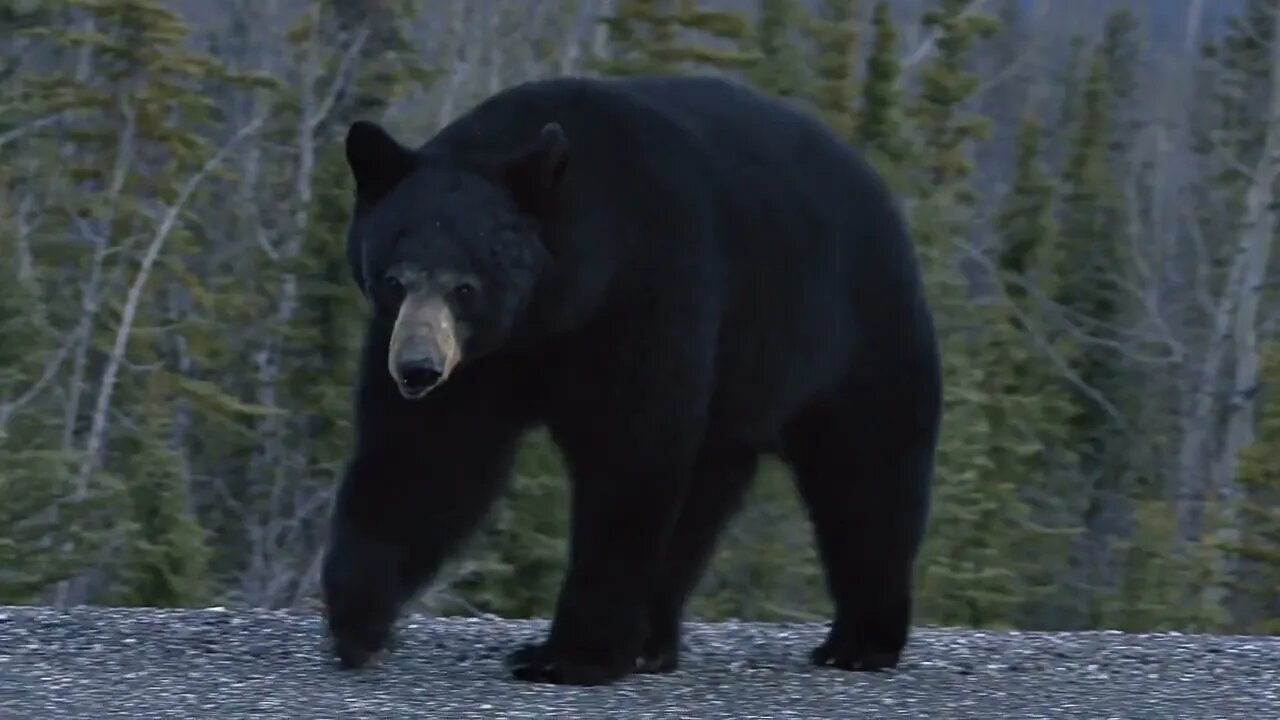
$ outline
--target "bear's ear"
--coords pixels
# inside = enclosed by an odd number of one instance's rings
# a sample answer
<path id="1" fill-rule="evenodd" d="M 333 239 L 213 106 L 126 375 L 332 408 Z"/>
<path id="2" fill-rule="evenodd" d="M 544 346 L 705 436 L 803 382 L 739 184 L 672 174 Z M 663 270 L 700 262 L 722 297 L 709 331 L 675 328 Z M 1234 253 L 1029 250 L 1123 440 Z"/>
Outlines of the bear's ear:
<path id="1" fill-rule="evenodd" d="M 561 126 L 553 121 L 543 127 L 533 145 L 503 166 L 503 180 L 520 210 L 539 218 L 552 208 L 567 169 L 569 160 L 569 143 Z"/>
<path id="2" fill-rule="evenodd" d="M 412 170 L 415 160 L 413 151 L 396 140 L 381 126 L 371 121 L 359 120 L 351 125 L 346 136 L 345 147 L 346 158 L 354 179 L 358 198 L 370 203 L 376 202 L 383 197 Z"/>

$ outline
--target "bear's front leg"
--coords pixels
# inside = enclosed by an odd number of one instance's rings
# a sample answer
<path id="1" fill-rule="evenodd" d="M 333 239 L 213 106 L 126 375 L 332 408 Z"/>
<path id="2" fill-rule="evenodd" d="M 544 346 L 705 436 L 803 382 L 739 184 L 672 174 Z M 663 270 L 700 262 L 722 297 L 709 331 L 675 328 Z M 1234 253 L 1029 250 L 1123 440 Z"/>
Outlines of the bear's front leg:
<path id="1" fill-rule="evenodd" d="M 547 423 L 564 455 L 572 484 L 572 522 L 569 563 L 546 642 L 523 647 L 508 656 L 508 665 L 515 678 L 538 682 L 584 685 L 608 684 L 635 672 L 646 630 L 647 603 L 656 585 L 664 549 L 691 477 L 697 445 L 704 429 L 711 382 L 710 346 L 693 333 L 684 334 L 679 344 L 644 335 L 635 323 L 617 323 L 629 333 L 625 339 L 597 339 L 591 346 L 615 352 L 585 351 L 585 367 L 567 369 L 574 380 L 558 388 L 556 406 Z"/>
<path id="2" fill-rule="evenodd" d="M 333 649 L 344 668 L 360 667 L 385 648 L 402 608 L 433 576 L 483 516 L 506 482 L 523 422 L 511 404 L 514 398 L 505 374 L 480 370 L 461 372 L 420 401 L 402 399 L 385 370 L 385 335 L 375 327 L 366 348 L 365 369 L 357 396 L 356 451 L 348 463 L 335 500 L 329 544 L 322 565 L 321 588 Z"/>

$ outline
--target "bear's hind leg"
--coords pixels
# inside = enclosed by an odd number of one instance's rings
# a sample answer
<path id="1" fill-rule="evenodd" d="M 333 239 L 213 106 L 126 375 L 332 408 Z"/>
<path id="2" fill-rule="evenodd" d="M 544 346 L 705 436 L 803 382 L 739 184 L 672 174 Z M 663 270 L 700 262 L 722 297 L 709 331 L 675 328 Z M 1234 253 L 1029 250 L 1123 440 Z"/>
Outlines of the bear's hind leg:
<path id="1" fill-rule="evenodd" d="M 913 568 L 927 520 L 937 421 L 935 400 L 927 385 L 916 387 L 893 383 L 876 383 L 853 389 L 834 405 L 810 412 L 787 430 L 786 455 L 811 519 L 836 614 L 827 638 L 811 655 L 812 663 L 850 670 L 874 670 L 896 667 L 908 639 L 911 618 Z"/>

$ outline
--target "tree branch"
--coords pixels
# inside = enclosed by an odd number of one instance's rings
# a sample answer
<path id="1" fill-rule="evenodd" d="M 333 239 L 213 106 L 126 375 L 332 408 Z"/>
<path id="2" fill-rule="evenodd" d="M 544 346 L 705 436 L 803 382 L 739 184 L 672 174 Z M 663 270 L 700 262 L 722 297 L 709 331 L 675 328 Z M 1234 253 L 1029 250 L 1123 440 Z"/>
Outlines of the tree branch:
<path id="1" fill-rule="evenodd" d="M 0 134 L 0 148 L 4 146 L 34 132 L 39 129 L 56 123 L 69 115 L 71 111 L 63 111 L 31 121 Z"/>
<path id="2" fill-rule="evenodd" d="M 177 198 L 159 223 L 128 291 L 110 354 L 105 365 L 83 458 L 77 479 L 77 486 L 85 487 L 90 477 L 99 467 L 113 392 L 124 357 L 144 287 L 149 279 L 151 271 L 188 200 L 200 184 L 230 153 L 241 141 L 258 130 L 267 117 L 263 114 L 239 130 L 195 173 L 183 184 Z"/>
<path id="3" fill-rule="evenodd" d="M 903 71 L 907 70 L 929 58 L 935 49 L 937 41 L 941 34 L 937 29 L 930 32 L 912 52 L 902 61 L 901 66 Z M 972 0 L 969 4 L 955 16 L 955 20 L 960 20 L 979 12 L 988 0 Z"/>

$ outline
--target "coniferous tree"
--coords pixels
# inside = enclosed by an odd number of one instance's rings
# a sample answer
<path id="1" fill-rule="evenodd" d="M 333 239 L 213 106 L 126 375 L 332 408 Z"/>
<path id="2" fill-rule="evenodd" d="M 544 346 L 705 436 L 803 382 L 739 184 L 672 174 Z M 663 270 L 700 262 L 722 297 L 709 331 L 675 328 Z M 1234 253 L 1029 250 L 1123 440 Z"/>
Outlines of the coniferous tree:
<path id="1" fill-rule="evenodd" d="M 887 0 L 883 0 L 875 5 L 872 15 L 873 41 L 866 63 L 860 112 L 855 128 L 855 137 L 873 163 L 895 190 L 904 190 L 906 168 L 911 158 L 910 138 L 907 133 L 901 88 L 901 70 L 898 58 L 898 31 L 894 24 Z"/>
<path id="2" fill-rule="evenodd" d="M 925 14 L 922 24 L 938 33 L 934 57 L 920 72 L 920 90 L 909 115 L 920 137 L 920 151 L 909 182 L 915 200 L 911 220 L 942 347 L 944 392 L 942 432 L 937 457 L 935 510 L 919 568 L 923 614 L 939 622 L 985 624 L 1001 621 L 1017 598 L 1012 573 L 1000 560 L 1003 538 L 993 537 L 983 523 L 1000 512 L 1008 494 L 987 491 L 993 467 L 989 449 L 993 432 L 988 415 L 992 400 L 986 393 L 988 369 L 979 361 L 969 328 L 960 324 L 961 318 L 983 324 L 968 303 L 969 285 L 961 270 L 971 230 L 973 199 L 969 145 L 985 131 L 984 120 L 965 113 L 964 102 L 977 86 L 977 76 L 965 68 L 974 41 L 995 31 L 993 18 L 970 12 L 966 2 L 947 0 Z"/>
<path id="3" fill-rule="evenodd" d="M 0 604 L 38 604 L 42 590 L 68 577 L 90 560 L 104 538 L 81 525 L 86 514 L 101 507 L 98 494 L 76 496 L 74 481 L 79 455 L 60 447 L 59 409 L 50 371 L 64 367 L 56 328 L 50 327 L 41 288 L 43 269 L 30 266 L 28 239 L 21 236 L 9 190 L 22 184 L 9 177 L 7 169 L 0 169 L 0 339 L 0 468 Z"/>
<path id="4" fill-rule="evenodd" d="M 619 0 L 612 15 L 602 20 L 609 32 L 610 56 L 594 60 L 594 69 L 606 75 L 660 74 L 681 73 L 693 68 L 708 69 L 738 69 L 750 66 L 756 62 L 756 54 L 741 50 L 742 45 L 751 35 L 751 25 L 740 13 L 702 9 L 697 0 Z M 724 48 L 684 38 L 690 34 L 730 46 Z"/>
<path id="5" fill-rule="evenodd" d="M 819 6 L 818 13 L 810 18 L 807 30 L 814 43 L 812 63 L 815 80 L 813 88 L 813 102 L 828 124 L 838 133 L 846 137 L 852 137 L 857 119 L 856 100 L 858 96 L 857 73 L 859 58 L 859 0 L 825 0 Z"/>
<path id="6" fill-rule="evenodd" d="M 784 97 L 807 97 L 810 83 L 809 74 L 797 35 L 804 12 L 803 6 L 796 0 L 761 0 L 754 36 L 758 54 L 758 58 L 749 73 L 752 83 L 759 88 L 772 94 Z"/>
<path id="7" fill-rule="evenodd" d="M 128 529 L 181 525 L 188 519 L 171 504 L 142 502 L 138 493 L 183 494 L 182 479 L 172 475 L 135 490 L 127 482 L 131 457 L 121 444 L 129 426 L 147 413 L 147 396 L 131 367 L 162 366 L 181 330 L 164 339 L 149 329 L 163 314 L 162 303 L 148 303 L 143 296 L 167 298 L 183 275 L 182 245 L 191 238 L 179 216 L 193 183 L 213 168 L 207 164 L 221 149 L 213 134 L 220 129 L 218 105 L 202 91 L 202 84 L 218 79 L 232 86 L 257 81 L 229 71 L 211 55 L 186 48 L 188 31 L 181 17 L 157 3 L 144 0 L 71 0 L 63 6 L 87 22 L 87 31 L 72 25 L 44 25 L 27 31 L 56 53 L 94 60 L 69 73 L 60 67 L 24 79 L 24 94 L 31 105 L 67 115 L 67 133 L 54 141 L 60 149 L 74 147 L 78 152 L 68 153 L 53 192 L 65 194 L 58 217 L 67 235 L 87 238 L 90 249 L 63 267 L 75 267 L 82 277 L 83 297 L 79 305 L 63 303 L 49 321 L 75 330 L 64 445 L 80 453 L 72 497 L 100 496 L 105 504 L 81 522 L 85 530 L 110 539 L 103 552 L 122 547 L 124 552 L 94 556 L 95 572 L 78 576 L 73 598 L 81 602 L 109 589 L 113 578 L 96 570 L 113 568 L 115 559 L 128 556 L 133 542 L 169 543 L 169 539 L 139 536 Z M 140 507 L 161 507 L 179 514 L 162 521 L 131 515 Z M 104 282 L 110 276 L 121 277 L 129 291 L 109 294 Z M 139 250 L 134 237 L 150 238 Z M 91 350 L 106 349 L 102 357 Z"/>
<path id="8" fill-rule="evenodd" d="M 1061 224 L 1064 254 L 1072 258 L 1072 269 L 1057 287 L 1054 299 L 1065 319 L 1079 331 L 1067 352 L 1071 359 L 1071 370 L 1079 380 L 1072 387 L 1074 410 L 1068 420 L 1070 445 L 1078 453 L 1086 503 L 1082 519 L 1087 531 L 1076 562 L 1076 576 L 1090 591 L 1089 623 L 1101 618 L 1100 602 L 1111 580 L 1107 559 L 1122 507 L 1126 467 L 1115 455 L 1119 436 L 1112 410 L 1120 391 L 1121 371 L 1115 350 L 1122 313 L 1121 298 L 1125 260 L 1124 218 L 1117 178 L 1111 162 L 1110 141 L 1113 125 L 1108 57 L 1100 48 L 1094 48 L 1080 89 L 1079 108 L 1061 176 L 1062 187 Z"/>
<path id="9" fill-rule="evenodd" d="M 1064 347 L 1047 320 L 1051 314 L 1042 295 L 1053 292 L 1065 269 L 1055 215 L 1057 193 L 1043 161 L 1043 124 L 1033 113 L 1026 113 L 1020 123 L 1013 181 L 999 208 L 995 226 L 999 237 L 991 262 L 997 290 L 991 320 L 985 325 L 981 361 L 988 367 L 992 466 L 991 492 L 1003 492 L 1005 515 L 989 520 L 993 527 L 1004 526 L 1011 537 L 1005 561 L 1017 569 L 1025 610 L 1055 603 L 1061 577 L 1077 530 L 1078 507 L 1072 502 L 1075 462 L 1063 430 L 1073 406 L 1053 361 L 1062 362 Z"/>

